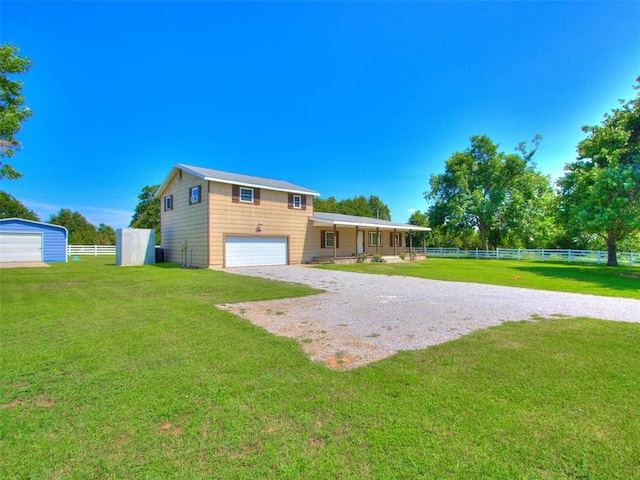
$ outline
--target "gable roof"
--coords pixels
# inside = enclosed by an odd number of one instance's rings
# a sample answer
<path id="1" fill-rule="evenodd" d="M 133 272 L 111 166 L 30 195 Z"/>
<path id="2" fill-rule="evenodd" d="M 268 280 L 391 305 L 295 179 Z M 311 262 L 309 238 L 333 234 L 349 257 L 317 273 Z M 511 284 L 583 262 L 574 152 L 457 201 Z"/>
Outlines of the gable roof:
<path id="1" fill-rule="evenodd" d="M 182 164 L 176 164 L 170 173 L 157 191 L 156 196 L 160 196 L 164 190 L 168 187 L 170 182 L 174 175 L 178 170 L 182 170 L 204 180 L 249 187 L 260 188 L 291 193 L 307 195 L 320 196 L 318 192 L 284 181 L 252 176 L 221 171 Z"/>
<path id="2" fill-rule="evenodd" d="M 404 231 L 430 231 L 432 228 L 399 223 L 373 218 L 321 212 L 317 212 L 310 218 L 314 225 L 347 226 L 375 228 L 394 229 Z"/>

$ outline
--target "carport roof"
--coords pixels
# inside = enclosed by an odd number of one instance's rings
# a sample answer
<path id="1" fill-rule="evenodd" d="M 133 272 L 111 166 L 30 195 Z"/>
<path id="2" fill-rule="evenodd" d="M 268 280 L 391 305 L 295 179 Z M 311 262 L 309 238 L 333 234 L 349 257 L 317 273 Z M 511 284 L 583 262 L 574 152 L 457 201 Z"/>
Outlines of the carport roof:
<path id="1" fill-rule="evenodd" d="M 345 226 L 373 228 L 377 228 L 391 230 L 393 229 L 403 231 L 430 231 L 432 228 L 412 225 L 365 217 L 347 215 L 330 213 L 317 212 L 310 219 L 314 225 L 341 226 Z"/>

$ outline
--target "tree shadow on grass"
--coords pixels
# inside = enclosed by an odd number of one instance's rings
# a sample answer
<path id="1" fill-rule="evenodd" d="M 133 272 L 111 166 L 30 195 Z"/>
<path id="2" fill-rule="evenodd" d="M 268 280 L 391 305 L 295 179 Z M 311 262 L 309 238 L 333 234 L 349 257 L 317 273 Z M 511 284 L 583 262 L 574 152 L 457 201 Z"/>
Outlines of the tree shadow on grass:
<path id="1" fill-rule="evenodd" d="M 555 264 L 546 262 L 543 264 L 531 264 L 512 267 L 515 269 L 544 277 L 553 278 L 578 282 L 585 284 L 589 284 L 615 292 L 626 292 L 636 294 L 634 295 L 624 295 L 627 297 L 640 298 L 640 269 L 631 267 L 608 267 L 593 265 L 579 265 Z"/>

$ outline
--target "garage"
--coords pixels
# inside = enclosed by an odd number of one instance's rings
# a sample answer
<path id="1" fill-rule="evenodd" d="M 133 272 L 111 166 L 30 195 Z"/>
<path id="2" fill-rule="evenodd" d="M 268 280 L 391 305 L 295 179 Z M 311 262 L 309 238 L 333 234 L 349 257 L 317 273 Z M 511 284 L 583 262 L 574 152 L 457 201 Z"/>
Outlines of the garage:
<path id="1" fill-rule="evenodd" d="M 42 235 L 29 233 L 8 233 L 0 232 L 0 263 L 5 262 L 42 262 Z"/>
<path id="2" fill-rule="evenodd" d="M 0 219 L 0 263 L 21 262 L 67 262 L 67 243 L 68 233 L 65 227 L 40 222 L 16 218 Z"/>
<path id="3" fill-rule="evenodd" d="M 286 237 L 236 237 L 230 236 L 225 238 L 225 267 L 277 265 L 286 265 L 288 262 L 288 241 Z"/>

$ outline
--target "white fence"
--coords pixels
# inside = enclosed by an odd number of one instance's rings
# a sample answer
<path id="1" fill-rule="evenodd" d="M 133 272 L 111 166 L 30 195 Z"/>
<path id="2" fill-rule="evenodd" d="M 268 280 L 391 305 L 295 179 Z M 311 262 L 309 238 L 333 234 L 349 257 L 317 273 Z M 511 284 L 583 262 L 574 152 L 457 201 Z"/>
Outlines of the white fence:
<path id="1" fill-rule="evenodd" d="M 488 259 L 504 259 L 538 261 L 559 261 L 571 263 L 576 262 L 602 264 L 607 264 L 607 252 L 595 250 L 549 249 L 514 249 L 498 248 L 494 250 L 463 250 L 456 248 L 429 248 L 413 248 L 414 253 L 424 253 L 428 257 L 442 257 Z M 640 253 L 626 252 L 618 252 L 617 257 L 619 265 L 640 266 Z"/>
<path id="2" fill-rule="evenodd" d="M 67 245 L 67 256 L 77 256 L 86 255 L 90 256 L 109 255 L 116 255 L 116 247 L 113 245 Z"/>

